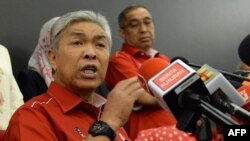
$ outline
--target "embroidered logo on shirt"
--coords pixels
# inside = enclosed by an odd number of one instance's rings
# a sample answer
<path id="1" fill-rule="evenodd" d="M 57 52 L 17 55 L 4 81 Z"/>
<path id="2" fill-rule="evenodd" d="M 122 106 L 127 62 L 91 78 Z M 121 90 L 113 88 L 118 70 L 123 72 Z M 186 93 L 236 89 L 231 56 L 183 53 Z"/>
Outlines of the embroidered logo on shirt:
<path id="1" fill-rule="evenodd" d="M 82 139 L 86 138 L 86 137 L 80 129 L 79 127 L 75 127 L 74 130 L 75 132 L 79 134 L 79 135 Z"/>

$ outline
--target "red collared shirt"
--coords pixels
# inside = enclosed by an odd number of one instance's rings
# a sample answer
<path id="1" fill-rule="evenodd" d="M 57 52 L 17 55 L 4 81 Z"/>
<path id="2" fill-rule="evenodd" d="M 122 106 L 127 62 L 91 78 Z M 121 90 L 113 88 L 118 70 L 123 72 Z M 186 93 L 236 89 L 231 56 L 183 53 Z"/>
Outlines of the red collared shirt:
<path id="1" fill-rule="evenodd" d="M 123 44 L 122 49 L 111 56 L 111 60 L 110 58 L 108 69 L 105 80 L 108 88 L 110 90 L 120 81 L 137 75 L 140 67 L 143 62 L 151 58 L 161 58 L 169 62 L 170 61 L 168 57 L 159 53 L 159 52 L 151 48 L 148 52 L 148 53 L 143 52 L 136 48 L 132 46 L 127 44 Z"/>
<path id="2" fill-rule="evenodd" d="M 157 51 L 153 49 L 151 49 L 146 53 L 143 52 L 127 44 L 123 44 L 122 49 L 114 54 L 111 58 L 109 64 L 107 73 L 105 78 L 107 87 L 111 90 L 119 81 L 132 77 L 137 75 L 140 67 L 143 62 L 153 57 L 160 58 L 164 59 L 169 62 L 169 58 L 166 56 L 161 54 Z M 146 129 L 176 124 L 176 120 L 173 116 L 173 115 L 160 108 L 156 108 L 148 109 L 144 108 L 138 111 L 133 111 L 128 121 L 124 127 L 128 134 L 131 139 L 135 139 L 139 131 Z"/>
<path id="3" fill-rule="evenodd" d="M 47 92 L 41 95 L 34 98 L 26 103 L 17 110 L 14 114 L 12 118 L 5 134 L 5 141 L 30 141 L 28 140 L 37 141 L 83 141 L 88 134 L 88 130 L 90 126 L 94 121 L 98 120 L 101 110 L 102 105 L 106 102 L 106 99 L 98 95 L 94 95 L 95 99 L 99 102 L 94 102 L 94 106 L 84 102 L 80 97 L 66 90 L 66 89 L 54 82 L 52 82 Z M 120 141 L 128 139 L 127 135 L 123 128 L 117 131 L 116 141 Z"/>

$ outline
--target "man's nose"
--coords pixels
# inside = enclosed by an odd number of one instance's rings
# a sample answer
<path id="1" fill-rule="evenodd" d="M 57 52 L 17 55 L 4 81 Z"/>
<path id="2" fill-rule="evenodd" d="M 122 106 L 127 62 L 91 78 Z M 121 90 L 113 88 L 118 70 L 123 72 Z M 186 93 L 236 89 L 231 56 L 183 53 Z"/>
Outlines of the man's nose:
<path id="1" fill-rule="evenodd" d="M 83 57 L 87 59 L 96 59 L 96 54 L 95 47 L 92 45 L 88 45 L 90 46 L 85 47 Z"/>
<path id="2" fill-rule="evenodd" d="M 139 29 L 142 33 L 143 32 L 147 30 L 147 25 L 146 25 L 142 23 L 142 25 L 141 23 Z"/>

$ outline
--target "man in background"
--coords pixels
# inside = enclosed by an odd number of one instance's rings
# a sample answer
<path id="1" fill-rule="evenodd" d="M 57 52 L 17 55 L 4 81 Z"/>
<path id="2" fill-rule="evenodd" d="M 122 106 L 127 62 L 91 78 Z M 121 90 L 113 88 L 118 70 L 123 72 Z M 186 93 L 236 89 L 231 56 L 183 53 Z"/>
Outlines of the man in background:
<path id="1" fill-rule="evenodd" d="M 142 63 L 149 59 L 154 58 L 160 58 L 164 60 L 169 63 L 170 59 L 153 48 L 153 43 L 155 36 L 154 24 L 152 16 L 147 8 L 143 6 L 139 5 L 126 7 L 119 15 L 118 20 L 120 29 L 119 30 L 119 35 L 124 41 L 120 50 L 113 54 L 110 60 L 106 77 L 106 84 L 109 90 L 112 90 L 117 83 L 128 78 L 133 77 L 138 75 L 138 72 Z M 131 139 L 134 139 L 139 131 L 146 129 L 176 124 L 176 120 L 170 112 L 163 109 L 159 105 L 155 97 L 149 93 L 145 92 L 136 102 L 136 103 L 128 121 L 124 127 Z"/>

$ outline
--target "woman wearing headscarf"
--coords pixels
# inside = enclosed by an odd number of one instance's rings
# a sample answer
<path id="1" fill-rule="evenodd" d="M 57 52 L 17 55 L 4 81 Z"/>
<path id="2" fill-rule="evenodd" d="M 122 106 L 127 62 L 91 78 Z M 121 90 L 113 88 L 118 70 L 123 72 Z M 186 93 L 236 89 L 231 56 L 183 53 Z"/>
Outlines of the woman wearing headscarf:
<path id="1" fill-rule="evenodd" d="M 18 77 L 17 81 L 21 91 L 23 93 L 24 99 L 25 102 L 29 100 L 31 98 L 47 91 L 49 85 L 52 80 L 54 80 L 53 78 L 51 65 L 49 64 L 47 56 L 48 49 L 50 48 L 50 35 L 52 26 L 59 17 L 55 17 L 44 23 L 44 24 L 41 29 L 39 39 L 35 49 L 28 63 L 28 69 L 20 71 L 18 75 Z"/>

